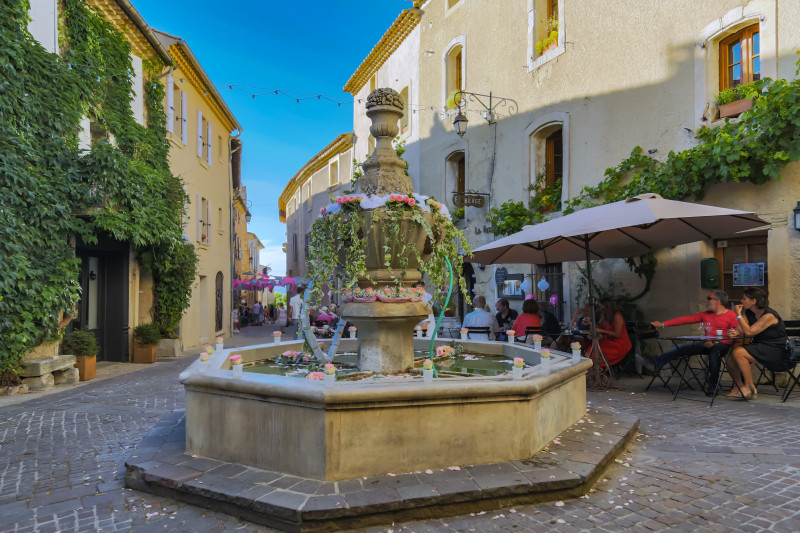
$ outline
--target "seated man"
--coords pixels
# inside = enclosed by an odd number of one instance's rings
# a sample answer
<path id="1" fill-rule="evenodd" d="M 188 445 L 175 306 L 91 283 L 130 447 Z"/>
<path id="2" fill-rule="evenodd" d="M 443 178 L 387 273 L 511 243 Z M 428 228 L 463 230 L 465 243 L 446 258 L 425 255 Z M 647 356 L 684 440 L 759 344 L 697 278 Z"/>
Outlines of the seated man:
<path id="1" fill-rule="evenodd" d="M 484 296 L 476 296 L 473 300 L 474 311 L 465 316 L 462 325 L 463 328 L 483 327 L 489 327 L 490 334 L 478 334 L 468 333 L 468 338 L 472 340 L 494 340 L 497 333 L 501 331 L 496 319 L 494 315 L 484 310 L 486 303 Z"/>
<path id="2" fill-rule="evenodd" d="M 510 328 L 518 316 L 518 312 L 510 307 L 508 299 L 504 298 L 500 298 L 496 303 L 495 308 L 497 312 L 495 316 L 498 324 L 502 331 L 504 332 Z M 507 336 L 503 333 L 498 340 L 506 340 Z"/>
<path id="3" fill-rule="evenodd" d="M 546 346 L 552 343 L 560 336 L 561 330 L 561 326 L 555 315 L 544 308 L 544 304 L 539 304 L 539 315 L 541 322 L 541 326 L 542 330 L 541 334 L 544 338 L 542 343 Z"/>
<path id="4" fill-rule="evenodd" d="M 706 395 L 712 395 L 719 377 L 722 357 L 726 356 L 734 342 L 730 338 L 715 343 L 711 341 L 699 341 L 680 345 L 662 354 L 651 360 L 643 360 L 643 367 L 652 372 L 658 371 L 666 364 L 675 359 L 692 355 L 707 354 L 709 358 L 709 369 L 706 381 Z M 735 312 L 727 308 L 728 296 L 726 292 L 718 290 L 712 290 L 706 297 L 707 310 L 693 315 L 676 318 L 662 322 L 658 321 L 650 322 L 654 327 L 659 328 L 695 323 L 702 323 L 706 331 L 712 333 L 717 330 L 727 331 L 738 326 L 737 316 Z"/>

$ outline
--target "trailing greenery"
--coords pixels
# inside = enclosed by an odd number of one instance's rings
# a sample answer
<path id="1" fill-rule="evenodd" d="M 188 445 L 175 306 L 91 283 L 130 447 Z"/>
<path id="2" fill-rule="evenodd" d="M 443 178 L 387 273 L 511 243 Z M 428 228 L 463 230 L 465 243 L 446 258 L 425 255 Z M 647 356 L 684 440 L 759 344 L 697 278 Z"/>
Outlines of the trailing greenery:
<path id="1" fill-rule="evenodd" d="M 0 291 L 0 374 L 14 372 L 24 354 L 42 341 L 57 338 L 60 311 L 70 312 L 81 294 L 77 279 L 81 263 L 74 257 L 74 237 L 92 245 L 103 232 L 138 249 L 170 254 L 182 237 L 181 221 L 187 199 L 179 179 L 170 173 L 167 158 L 169 145 L 165 135 L 164 90 L 157 77 L 163 66 L 156 60 L 144 65 L 147 126 L 138 125 L 131 110 L 133 72 L 130 57 L 130 45 L 112 25 L 86 6 L 84 0 L 60 1 L 60 55 L 49 53 L 28 33 L 28 0 L 8 0 L 0 5 L 0 196 Z M 82 117 L 90 117 L 98 134 L 89 151 L 80 152 L 78 138 Z"/>
<path id="2" fill-rule="evenodd" d="M 386 206 L 372 210 L 362 210 L 358 200 L 341 204 L 341 209 L 334 213 L 325 213 L 312 224 L 308 258 L 308 275 L 312 283 L 312 296 L 317 302 L 325 286 L 334 291 L 354 287 L 361 278 L 372 281 L 367 274 L 367 239 L 375 223 L 381 223 L 386 243 L 383 247 L 383 265 L 390 270 L 396 284 L 401 284 L 405 279 L 411 256 L 420 265 L 419 269 L 428 277 L 429 286 L 436 287 L 447 285 L 449 278 L 447 260 L 451 260 L 453 272 L 462 272 L 463 256 L 472 253 L 465 237 L 441 211 L 442 205 L 431 198 L 427 201 L 431 211 L 432 224 L 418 205 L 400 201 L 388 201 Z M 407 225 L 419 225 L 428 237 L 423 253 L 402 232 Z M 465 297 L 469 301 L 465 278 L 458 276 L 458 283 Z M 429 258 L 423 261 L 422 254 L 430 254 Z M 328 283 L 337 279 L 340 284 Z M 432 291 L 436 296 L 440 291 Z"/>
<path id="3" fill-rule="evenodd" d="M 139 325 L 134 328 L 134 339 L 137 344 L 144 345 L 155 345 L 159 343 L 160 337 L 160 328 L 155 324 L 143 324 Z"/>
<path id="4" fill-rule="evenodd" d="M 174 338 L 176 329 L 185 310 L 189 307 L 192 290 L 192 284 L 196 278 L 198 260 L 193 243 L 174 242 L 167 246 L 156 247 L 142 254 L 140 259 L 143 266 L 152 272 L 154 280 L 153 291 L 153 322 L 158 325 L 161 336 L 165 338 Z"/>
<path id="5" fill-rule="evenodd" d="M 562 182 L 559 178 L 552 185 L 547 185 L 547 166 L 536 176 L 534 183 L 530 185 L 528 189 L 531 194 L 527 208 L 522 201 L 507 201 L 498 208 L 491 208 L 487 216 L 487 221 L 491 227 L 492 233 L 499 236 L 512 234 L 518 232 L 526 225 L 542 222 L 547 213 L 561 209 Z"/>
<path id="6" fill-rule="evenodd" d="M 98 355 L 99 349 L 95 335 L 89 331 L 76 330 L 65 335 L 60 344 L 60 353 L 69 355 L 93 357 Z"/>
<path id="7" fill-rule="evenodd" d="M 715 98 L 717 105 L 723 105 L 728 104 L 741 99 L 746 99 L 752 91 L 759 93 L 764 86 L 767 80 L 758 80 L 753 82 L 722 90 Z"/>

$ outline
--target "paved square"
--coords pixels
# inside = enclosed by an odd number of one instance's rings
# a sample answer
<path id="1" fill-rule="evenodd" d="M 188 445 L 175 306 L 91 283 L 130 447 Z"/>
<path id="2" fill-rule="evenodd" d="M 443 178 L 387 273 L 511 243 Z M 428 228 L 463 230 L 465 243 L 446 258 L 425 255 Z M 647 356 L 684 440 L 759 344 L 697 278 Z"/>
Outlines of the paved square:
<path id="1" fill-rule="evenodd" d="M 589 394 L 590 409 L 599 407 L 639 416 L 641 433 L 633 446 L 585 497 L 569 501 L 473 513 L 450 518 L 409 522 L 370 528 L 365 531 L 463 532 L 510 531 L 653 531 L 669 529 L 679 531 L 800 531 L 800 393 L 783 405 L 762 386 L 759 400 L 745 403 L 721 399 L 710 409 L 706 401 L 672 400 L 669 394 L 658 389 L 642 394 L 646 381 L 633 378 L 622 381 L 620 390 Z M 155 363 L 140 370 L 45 396 L 30 395 L 30 400 L 0 409 L 0 532 L 145 531 L 266 531 L 270 529 L 189 505 L 123 488 L 124 460 L 164 415 L 184 407 L 184 394 L 176 376 L 192 361 L 187 357 Z"/>

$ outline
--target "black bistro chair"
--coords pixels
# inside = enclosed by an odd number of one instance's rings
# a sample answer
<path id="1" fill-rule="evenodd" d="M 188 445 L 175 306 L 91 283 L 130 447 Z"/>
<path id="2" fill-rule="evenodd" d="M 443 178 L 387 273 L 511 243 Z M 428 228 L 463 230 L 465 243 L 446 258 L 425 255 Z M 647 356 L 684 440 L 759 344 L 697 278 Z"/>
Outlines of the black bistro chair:
<path id="1" fill-rule="evenodd" d="M 542 335 L 544 337 L 542 333 L 542 328 L 540 327 L 527 327 L 525 333 L 525 337 L 523 342 L 527 343 L 529 336 L 536 334 Z"/>
<path id="2" fill-rule="evenodd" d="M 788 345 L 790 359 L 789 363 L 790 367 L 787 370 L 788 379 L 785 391 L 782 397 L 782 402 L 786 401 L 793 390 L 800 385 L 800 377 L 797 372 L 800 361 L 800 320 L 789 320 L 784 322 L 787 334 L 789 338 Z"/>
<path id="3" fill-rule="evenodd" d="M 473 334 L 478 334 L 482 335 L 484 334 L 488 335 L 492 332 L 491 331 L 490 327 L 469 327 L 468 337 L 471 338 L 470 336 Z M 476 339 L 472 339 L 470 340 L 474 340 Z"/>

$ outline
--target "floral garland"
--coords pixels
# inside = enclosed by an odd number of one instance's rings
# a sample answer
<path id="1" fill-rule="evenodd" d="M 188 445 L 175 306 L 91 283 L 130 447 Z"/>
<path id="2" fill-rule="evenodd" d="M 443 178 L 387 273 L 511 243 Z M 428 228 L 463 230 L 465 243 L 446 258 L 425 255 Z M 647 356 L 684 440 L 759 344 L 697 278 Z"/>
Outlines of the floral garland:
<path id="1" fill-rule="evenodd" d="M 445 286 L 450 278 L 446 260 L 451 260 L 454 272 L 462 272 L 463 256 L 471 254 L 471 249 L 463 233 L 454 226 L 447 207 L 433 198 L 417 194 L 407 195 L 388 194 L 383 196 L 349 195 L 333 198 L 331 203 L 322 208 L 312 227 L 309 247 L 308 274 L 312 284 L 312 298 L 319 299 L 324 287 L 338 293 L 345 289 L 351 290 L 346 295 L 352 298 L 372 298 L 374 295 L 353 291 L 359 279 L 367 277 L 366 258 L 367 243 L 366 238 L 374 223 L 382 218 L 387 242 L 402 243 L 392 249 L 384 245 L 384 264 L 391 270 L 392 264 L 399 265 L 399 271 L 393 277 L 398 289 L 390 288 L 390 295 L 375 290 L 374 299 L 378 299 L 379 293 L 388 298 L 416 298 L 413 293 L 400 293 L 399 288 L 405 278 L 409 257 L 415 257 L 432 287 Z M 423 228 L 432 246 L 431 258 L 423 262 L 419 252 L 413 243 L 405 241 L 400 233 L 402 220 L 409 219 Z M 459 276 L 458 284 L 468 302 L 470 298 L 466 286 L 466 280 Z M 431 214 L 432 222 L 423 213 Z M 331 282 L 338 279 L 339 284 Z"/>

